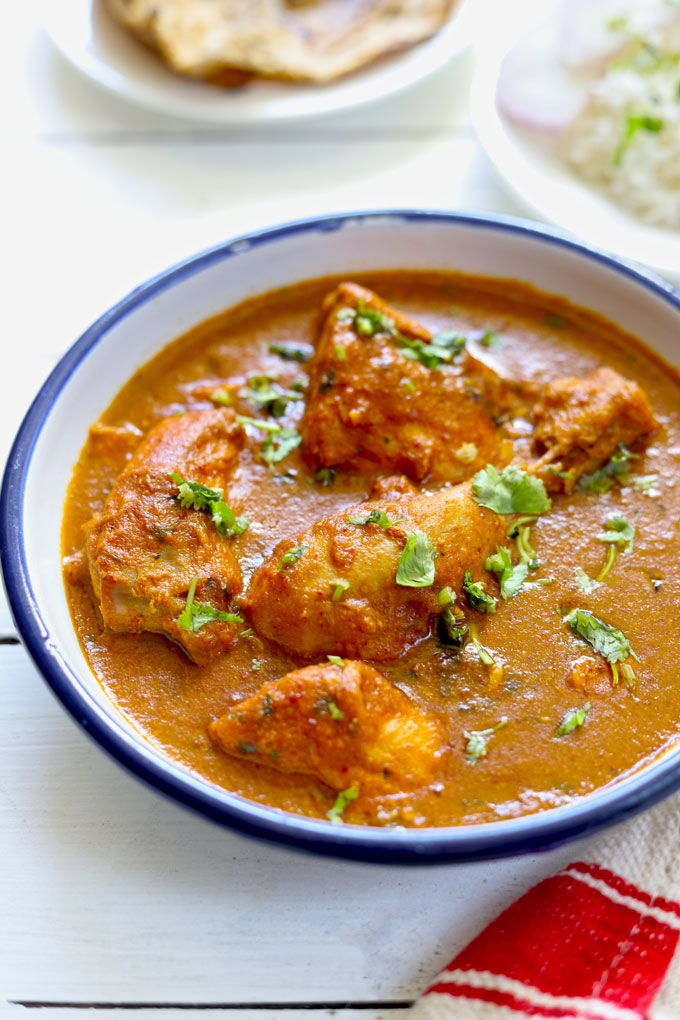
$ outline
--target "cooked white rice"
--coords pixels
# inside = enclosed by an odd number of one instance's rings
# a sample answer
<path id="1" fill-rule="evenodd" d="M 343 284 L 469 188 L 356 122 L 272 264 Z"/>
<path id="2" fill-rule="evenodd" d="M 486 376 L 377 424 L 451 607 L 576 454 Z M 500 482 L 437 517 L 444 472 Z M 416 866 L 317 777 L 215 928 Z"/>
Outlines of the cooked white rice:
<path id="1" fill-rule="evenodd" d="M 649 223 L 669 228 L 680 228 L 680 20 L 666 29 L 662 37 L 653 41 L 656 48 L 667 56 L 654 70 L 641 70 L 626 60 L 620 61 L 591 86 L 586 104 L 572 126 L 568 135 L 566 154 L 569 164 L 586 180 L 602 187 L 609 197 Z M 658 130 L 640 127 L 625 141 L 630 118 L 648 118 Z"/>

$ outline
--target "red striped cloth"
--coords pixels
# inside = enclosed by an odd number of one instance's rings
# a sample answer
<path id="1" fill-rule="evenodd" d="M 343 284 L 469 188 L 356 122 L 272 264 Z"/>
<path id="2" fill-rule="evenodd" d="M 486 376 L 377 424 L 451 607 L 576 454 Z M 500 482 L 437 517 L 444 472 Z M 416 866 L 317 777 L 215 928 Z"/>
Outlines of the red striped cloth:
<path id="1" fill-rule="evenodd" d="M 586 846 L 586 850 L 560 873 L 539 883 L 492 922 L 438 976 L 410 1012 L 410 1020 L 524 1020 L 528 1018 L 554 1018 L 558 1020 L 680 1020 L 680 797 L 676 797 Z"/>

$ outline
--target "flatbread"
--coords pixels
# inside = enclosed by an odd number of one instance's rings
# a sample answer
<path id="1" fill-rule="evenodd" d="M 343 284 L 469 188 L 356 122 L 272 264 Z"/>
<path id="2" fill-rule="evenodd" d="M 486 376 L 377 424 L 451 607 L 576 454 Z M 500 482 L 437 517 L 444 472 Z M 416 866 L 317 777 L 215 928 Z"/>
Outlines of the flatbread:
<path id="1" fill-rule="evenodd" d="M 103 0 L 112 16 L 147 44 L 153 47 L 177 73 L 197 78 L 219 80 L 224 84 L 237 84 L 251 75 L 323 83 L 339 78 L 395 50 L 410 46 L 431 36 L 445 23 L 458 0 L 305 0 L 167 0 Z"/>

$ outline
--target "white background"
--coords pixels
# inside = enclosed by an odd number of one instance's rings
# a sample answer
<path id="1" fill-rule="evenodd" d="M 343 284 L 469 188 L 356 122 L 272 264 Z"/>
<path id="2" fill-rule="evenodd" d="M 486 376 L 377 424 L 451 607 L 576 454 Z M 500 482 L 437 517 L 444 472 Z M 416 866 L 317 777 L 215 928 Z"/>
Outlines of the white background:
<path id="1" fill-rule="evenodd" d="M 341 863 L 246 840 L 188 813 L 139 784 L 91 743 L 53 699 L 18 644 L 2 643 L 0 652 L 0 1013 L 51 1020 L 83 1017 L 76 1004 L 104 1004 L 97 1018 L 121 1017 L 120 1005 L 150 1004 L 134 1017 L 224 1016 L 238 1020 L 270 1020 L 274 1017 L 394 1019 L 459 948 L 517 895 L 568 860 L 575 850 L 493 864 L 412 868 Z M 0 406 L 0 462 L 32 395 L 54 362 L 92 320 L 137 283 L 179 259 L 242 231 L 309 214 L 395 205 L 519 212 L 500 189 L 467 121 L 467 91 L 473 60 L 469 55 L 400 97 L 354 113 L 303 125 L 232 131 L 176 121 L 133 109 L 96 89 L 58 57 L 41 29 L 34 2 L 8 4 L 0 40 L 0 93 L 3 97 L 2 218 L 2 345 L 5 382 Z M 15 635 L 5 603 L 0 606 L 0 639 Z"/>

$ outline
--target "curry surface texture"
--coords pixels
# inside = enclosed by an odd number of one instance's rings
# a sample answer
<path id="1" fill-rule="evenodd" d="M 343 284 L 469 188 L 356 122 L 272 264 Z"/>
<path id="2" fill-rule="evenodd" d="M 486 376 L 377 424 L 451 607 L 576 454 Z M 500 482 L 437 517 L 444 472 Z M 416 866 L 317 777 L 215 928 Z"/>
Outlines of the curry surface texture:
<path id="1" fill-rule="evenodd" d="M 636 450 L 631 482 L 600 492 L 554 496 L 552 509 L 532 523 L 531 540 L 550 583 L 522 589 L 514 598 L 499 599 L 495 614 L 474 614 L 479 638 L 501 670 L 485 667 L 472 641 L 459 651 L 441 644 L 435 630 L 396 660 L 374 665 L 420 709 L 439 720 L 451 748 L 435 781 L 376 803 L 361 797 L 346 805 L 345 822 L 421 826 L 469 824 L 518 816 L 563 804 L 634 771 L 677 740 L 680 729 L 680 685 L 677 679 L 680 627 L 677 551 L 680 538 L 680 454 L 679 385 L 675 373 L 637 341 L 600 319 L 516 283 L 467 278 L 450 274 L 405 271 L 356 276 L 356 280 L 434 331 L 454 329 L 470 337 L 496 332 L 500 342 L 479 351 L 505 376 L 541 386 L 559 376 L 586 375 L 606 365 L 643 387 L 660 425 Z M 306 664 L 252 632 L 206 663 L 195 665 L 179 647 L 160 635 L 117 633 L 104 629 L 87 570 L 82 568 L 83 527 L 103 503 L 142 435 L 161 420 L 193 408 L 211 408 L 210 391 L 226 380 L 244 386 L 252 375 L 271 375 L 285 388 L 306 377 L 306 364 L 285 360 L 269 350 L 269 344 L 315 344 L 323 299 L 340 281 L 324 278 L 263 295 L 205 322 L 168 346 L 134 375 L 100 419 L 103 426 L 125 427 L 125 432 L 95 427 L 77 462 L 67 498 L 63 528 L 66 585 L 73 621 L 90 666 L 110 697 L 153 745 L 204 779 L 261 803 L 324 819 L 338 794 L 314 777 L 283 772 L 223 753 L 208 739 L 208 725 L 261 687 Z M 247 585 L 281 539 L 291 538 L 319 518 L 368 499 L 374 480 L 390 472 L 361 473 L 337 470 L 331 485 L 318 483 L 299 449 L 269 468 L 258 455 L 263 435 L 250 431 L 229 489 L 229 504 L 253 523 L 232 545 Z M 579 605 L 623 631 L 637 654 L 636 681 L 614 685 L 609 667 L 565 623 L 558 610 Z M 618 554 L 602 585 L 587 593 L 575 581 L 579 568 L 592 578 L 601 570 L 608 548 L 598 537 L 614 512 L 636 527 L 633 551 Z M 560 738 L 556 730 L 567 712 L 591 703 L 586 722 Z M 484 757 L 465 754 L 472 733 L 493 729 L 503 718 L 508 721 L 488 738 Z M 290 404 L 284 422 L 294 426 L 304 411 L 304 400 Z M 588 683 L 579 684 L 578 662 L 584 662 Z M 651 475 L 657 480 L 636 486 L 633 479 Z"/>

